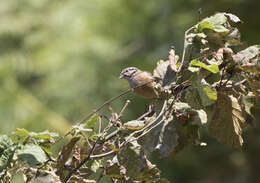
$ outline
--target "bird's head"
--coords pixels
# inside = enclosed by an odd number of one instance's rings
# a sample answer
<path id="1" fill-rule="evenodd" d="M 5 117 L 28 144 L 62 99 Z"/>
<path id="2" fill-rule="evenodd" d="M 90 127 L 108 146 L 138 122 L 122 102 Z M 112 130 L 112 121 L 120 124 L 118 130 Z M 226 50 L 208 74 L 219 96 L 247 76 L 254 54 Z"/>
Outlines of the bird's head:
<path id="1" fill-rule="evenodd" d="M 135 75 L 139 70 L 138 68 L 134 67 L 128 67 L 124 69 L 123 69 L 120 74 L 119 78 L 122 79 L 123 78 L 128 80 L 129 79 Z"/>

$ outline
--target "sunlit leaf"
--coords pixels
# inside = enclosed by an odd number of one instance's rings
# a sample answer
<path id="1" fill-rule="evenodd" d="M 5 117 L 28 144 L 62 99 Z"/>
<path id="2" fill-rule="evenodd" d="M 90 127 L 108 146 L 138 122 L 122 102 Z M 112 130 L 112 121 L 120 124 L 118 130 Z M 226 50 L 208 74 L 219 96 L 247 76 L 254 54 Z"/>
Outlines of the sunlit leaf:
<path id="1" fill-rule="evenodd" d="M 16 135 L 20 137 L 25 137 L 30 136 L 30 134 L 26 129 L 22 128 L 16 128 L 15 132 L 13 133 Z"/>
<path id="2" fill-rule="evenodd" d="M 215 64 L 210 65 L 206 65 L 206 64 L 198 60 L 195 59 L 190 62 L 190 66 L 195 66 L 203 68 L 213 73 L 218 73 L 219 71 L 219 69 L 217 65 Z"/>
<path id="3" fill-rule="evenodd" d="M 123 127 L 128 129 L 131 130 L 137 130 L 141 129 L 145 126 L 145 122 L 140 120 L 132 120 L 134 121 L 130 121 L 123 124 Z"/>

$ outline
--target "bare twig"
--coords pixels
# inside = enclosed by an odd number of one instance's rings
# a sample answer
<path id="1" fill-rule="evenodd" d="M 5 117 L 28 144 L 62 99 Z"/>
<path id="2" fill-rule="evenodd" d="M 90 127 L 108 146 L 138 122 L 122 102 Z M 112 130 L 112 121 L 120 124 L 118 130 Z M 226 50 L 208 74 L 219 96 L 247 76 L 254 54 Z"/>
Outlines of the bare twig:
<path id="1" fill-rule="evenodd" d="M 234 84 L 234 86 L 237 86 L 242 84 L 246 82 L 248 80 L 244 79 Z"/>
<path id="2" fill-rule="evenodd" d="M 71 170 L 65 178 L 63 182 L 66 183 L 75 172 L 87 162 L 90 158 L 92 153 L 94 152 L 97 142 L 100 140 L 101 136 L 99 136 L 93 145 L 87 157 L 86 157 L 82 160 L 80 162 L 75 168 Z"/>
<path id="3" fill-rule="evenodd" d="M 71 170 L 67 176 L 65 177 L 64 182 L 65 183 L 69 180 L 72 175 L 86 163 L 89 159 L 93 157 L 92 155 L 98 142 L 99 142 L 102 137 L 103 139 L 105 135 L 113 125 L 110 120 L 110 122 L 107 127 L 103 130 L 102 135 L 99 136 L 96 140 L 91 148 L 91 149 L 87 157 L 86 157 L 82 160 L 80 162 L 75 168 Z M 130 100 L 127 100 L 125 104 L 121 110 L 119 115 L 118 116 L 115 120 L 115 121 L 119 120 L 119 119 L 123 114 L 125 110 L 130 103 Z M 107 154 L 107 152 L 105 156 L 109 155 Z M 114 152 L 110 152 L 111 154 Z M 110 100 L 111 102 L 111 99 Z"/>
<path id="4" fill-rule="evenodd" d="M 131 102 L 130 100 L 127 100 L 124 106 L 120 112 L 118 118 L 122 117 L 122 116 L 124 112 L 127 107 Z"/>
<path id="5" fill-rule="evenodd" d="M 148 82 L 143 84 L 135 87 L 131 88 L 128 89 L 116 96 L 108 100 L 96 109 L 94 110 L 89 114 L 85 117 L 78 123 L 79 125 L 83 123 L 99 111 L 104 107 L 114 101 L 122 96 L 127 94 L 127 93 L 131 92 L 135 89 L 143 86 L 151 82 L 152 82 L 154 81 L 150 81 Z M 65 138 L 67 136 L 73 132 L 74 128 L 73 128 L 70 130 L 64 135 L 57 139 L 54 143 L 54 144 Z"/>
<path id="6" fill-rule="evenodd" d="M 195 29 L 195 26 L 193 26 L 190 28 L 186 31 L 185 30 L 184 44 L 182 57 L 181 64 L 178 70 L 178 72 L 180 72 L 184 63 L 185 56 L 187 47 L 188 46 L 187 37 L 188 33 L 192 30 Z"/>
<path id="7" fill-rule="evenodd" d="M 167 101 L 165 100 L 162 108 L 158 116 L 151 122 L 146 126 L 143 128 L 134 132 L 128 136 L 124 142 L 123 141 L 121 145 L 120 143 L 120 148 L 127 144 L 127 143 L 131 141 L 128 141 L 133 138 L 131 137 L 135 137 L 133 136 L 144 131 L 147 129 L 157 121 L 164 113 L 167 105 Z"/>

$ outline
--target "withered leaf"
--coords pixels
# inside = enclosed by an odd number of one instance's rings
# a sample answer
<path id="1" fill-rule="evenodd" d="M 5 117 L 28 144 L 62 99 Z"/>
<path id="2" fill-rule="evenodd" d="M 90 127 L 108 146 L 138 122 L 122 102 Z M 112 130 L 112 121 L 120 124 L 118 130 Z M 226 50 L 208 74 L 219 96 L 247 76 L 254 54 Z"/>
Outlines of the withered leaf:
<path id="1" fill-rule="evenodd" d="M 217 101 L 215 105 L 215 111 L 214 111 L 212 119 L 209 125 L 209 132 L 219 140 L 223 144 L 238 148 L 241 148 L 243 144 L 242 132 L 242 128 L 241 126 L 245 124 L 245 120 L 243 116 L 242 115 L 242 111 L 241 107 L 238 102 L 238 99 L 236 98 L 232 95 L 228 95 L 222 92 L 218 92 L 218 97 Z"/>
<path id="2" fill-rule="evenodd" d="M 65 164 L 69 158 L 72 151 L 75 145 L 80 139 L 80 137 L 76 137 L 78 136 L 74 137 L 65 145 L 64 145 L 59 153 L 57 160 L 57 164 L 56 166 L 57 170 L 57 174 L 61 176 L 62 170 Z"/>

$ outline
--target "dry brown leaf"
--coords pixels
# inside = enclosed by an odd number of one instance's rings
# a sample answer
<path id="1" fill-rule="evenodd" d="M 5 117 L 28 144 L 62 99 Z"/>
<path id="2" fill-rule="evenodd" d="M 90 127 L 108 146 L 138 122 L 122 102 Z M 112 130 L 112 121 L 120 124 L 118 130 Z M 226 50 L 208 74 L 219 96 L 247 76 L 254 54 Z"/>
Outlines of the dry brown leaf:
<path id="1" fill-rule="evenodd" d="M 245 125 L 245 120 L 243 116 L 242 115 L 242 111 L 241 107 L 238 102 L 238 99 L 236 98 L 232 95 L 228 95 L 222 92 L 218 92 L 217 101 L 215 105 L 215 110 L 213 114 L 213 117 L 210 124 L 209 125 L 209 132 L 214 136 L 222 143 L 233 147 L 240 148 L 243 144 L 242 131 L 242 127 L 246 126 Z"/>

